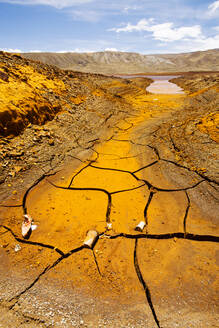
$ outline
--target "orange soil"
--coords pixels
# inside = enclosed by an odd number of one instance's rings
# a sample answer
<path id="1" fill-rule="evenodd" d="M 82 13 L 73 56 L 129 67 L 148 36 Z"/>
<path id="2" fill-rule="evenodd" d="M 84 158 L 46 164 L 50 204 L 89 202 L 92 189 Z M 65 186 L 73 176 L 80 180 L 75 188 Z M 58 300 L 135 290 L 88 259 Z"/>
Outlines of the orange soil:
<path id="1" fill-rule="evenodd" d="M 106 227 L 106 211 L 108 200 L 106 193 L 95 190 L 66 190 L 58 189 L 51 185 L 49 181 L 59 186 L 68 186 L 73 175 L 83 169 L 80 174 L 75 177 L 72 187 L 77 188 L 95 188 L 106 189 L 109 193 L 136 188 L 142 185 L 142 181 L 136 181 L 129 173 L 110 170 L 103 170 L 92 167 L 85 168 L 90 160 L 97 160 L 92 164 L 98 167 L 122 170 L 134 172 L 143 166 L 156 160 L 156 156 L 143 145 L 133 145 L 123 140 L 132 140 L 141 137 L 138 131 L 139 127 L 147 127 L 161 117 L 179 108 L 184 98 L 180 95 L 142 95 L 133 99 L 129 99 L 135 107 L 136 111 L 135 116 L 125 120 L 115 127 L 114 138 L 98 145 L 95 149 L 99 156 L 94 155 L 83 163 L 76 161 L 71 164 L 53 177 L 48 177 L 29 193 L 27 203 L 28 213 L 33 217 L 38 227 L 32 234 L 30 240 L 53 245 L 65 252 L 81 246 L 88 230 L 95 229 L 100 233 L 104 232 Z M 151 290 L 152 297 L 157 307 L 161 306 L 164 298 L 164 307 L 180 305 L 182 298 L 187 306 L 192 305 L 192 311 L 198 311 L 208 302 L 214 302 L 216 296 L 213 291 L 218 287 L 216 279 L 216 264 L 214 258 L 217 248 L 212 242 L 201 243 L 173 238 L 169 240 L 151 240 L 143 239 L 139 240 L 137 252 L 142 273 Z M 136 277 L 135 268 L 133 264 L 134 240 L 122 238 L 112 239 L 102 236 L 93 250 L 100 268 L 100 275 L 94 262 L 94 256 L 91 250 L 85 249 L 64 260 L 53 269 L 48 272 L 42 279 L 53 278 L 54 283 L 60 281 L 63 286 L 70 282 L 75 286 L 83 288 L 93 296 L 115 298 L 120 302 L 134 302 L 138 296 L 143 294 L 143 289 Z M 183 191 L 172 193 L 155 193 L 149 212 L 148 232 L 154 234 L 177 232 L 183 232 L 183 220 L 187 203 L 186 195 Z M 150 192 L 145 185 L 138 189 L 112 194 L 111 219 L 113 230 L 107 232 L 110 236 L 119 233 L 137 234 L 134 230 L 139 221 L 144 220 L 144 208 Z M 10 250 L 9 262 L 13 265 L 25 267 L 31 265 L 29 272 L 41 272 L 46 265 L 53 263 L 59 256 L 55 251 L 22 244 L 22 250 L 15 254 Z M 194 203 L 189 214 L 187 230 L 192 233 L 203 234 L 215 234 L 215 226 L 202 215 Z M 148 177 L 157 186 L 174 187 L 173 183 L 167 180 L 165 176 L 155 167 L 146 169 L 135 174 L 142 178 Z M 13 227 L 14 232 L 19 236 L 22 217 L 22 209 L 3 210 L 4 224 Z M 5 243 L 14 241 L 9 233 L 3 236 Z M 211 279 L 211 286 L 206 282 Z M 207 300 L 210 292 L 211 301 Z"/>
<path id="2" fill-rule="evenodd" d="M 212 113 L 202 118 L 201 122 L 197 125 L 200 131 L 209 135 L 211 139 L 219 143 L 219 134 L 218 130 L 219 124 L 219 113 Z"/>

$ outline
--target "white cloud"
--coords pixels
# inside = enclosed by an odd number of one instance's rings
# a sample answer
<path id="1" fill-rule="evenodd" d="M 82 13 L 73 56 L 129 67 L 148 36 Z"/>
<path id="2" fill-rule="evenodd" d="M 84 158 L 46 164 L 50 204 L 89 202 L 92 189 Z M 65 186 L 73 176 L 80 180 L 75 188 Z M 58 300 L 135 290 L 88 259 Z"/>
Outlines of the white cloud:
<path id="1" fill-rule="evenodd" d="M 219 1 L 217 1 L 219 0 L 215 1 L 211 4 L 208 6 L 209 12 L 210 15 L 215 14 L 215 13 L 219 8 Z"/>
<path id="2" fill-rule="evenodd" d="M 31 50 L 28 52 L 35 53 L 39 53 L 43 51 L 41 50 Z"/>
<path id="3" fill-rule="evenodd" d="M 191 43 L 191 40 L 186 40 L 179 43 L 174 43 L 174 47 L 172 47 L 169 51 L 169 53 L 189 52 L 198 51 L 202 51 L 206 50 L 219 48 L 219 35 L 217 35 L 213 37 L 205 37 L 194 39 Z M 158 45 L 161 47 L 167 47 L 167 43 L 162 43 Z M 167 53 L 166 49 L 163 53 Z M 160 51 L 157 52 L 160 53 Z"/>
<path id="4" fill-rule="evenodd" d="M 123 32 L 128 32 L 139 31 L 137 32 L 144 31 L 148 31 L 149 23 L 153 21 L 152 17 L 151 19 L 148 20 L 144 19 L 140 20 L 136 25 L 133 25 L 129 23 L 128 22 L 127 26 L 119 28 L 113 28 L 108 31 L 114 31 L 118 33 Z"/>
<path id="5" fill-rule="evenodd" d="M 94 50 L 92 50 L 84 48 L 74 48 L 76 49 L 71 50 L 73 49 L 67 50 L 54 51 L 52 52 L 59 53 L 92 53 L 96 51 Z"/>
<path id="6" fill-rule="evenodd" d="M 60 9 L 67 7 L 70 7 L 76 5 L 84 4 L 87 3 L 95 1 L 93 0 L 0 0 L 0 2 L 8 3 L 12 4 L 29 5 L 45 5 L 54 7 Z"/>
<path id="7" fill-rule="evenodd" d="M 118 52 L 118 49 L 114 48 L 105 48 L 104 52 L 105 51 L 107 51 Z"/>
<path id="8" fill-rule="evenodd" d="M 16 53 L 20 53 L 23 52 L 19 49 L 5 48 L 0 48 L 0 51 L 9 52 Z"/>
<path id="9" fill-rule="evenodd" d="M 195 46 L 195 50 L 203 50 L 214 49 L 219 48 L 219 34 L 213 37 L 211 37 L 205 38 L 205 37 L 198 39 L 196 39 L 193 45 L 194 48 Z"/>
<path id="10" fill-rule="evenodd" d="M 96 11 L 90 10 L 73 10 L 75 11 L 71 11 L 71 13 L 70 13 L 73 18 L 80 21 L 95 22 L 99 21 L 102 16 L 102 14 Z"/>
<path id="11" fill-rule="evenodd" d="M 174 28 L 174 24 L 170 22 L 161 24 L 153 24 L 154 20 L 153 18 L 148 19 L 150 20 L 143 19 L 141 20 L 135 25 L 128 23 L 127 26 L 119 28 L 113 28 L 109 30 L 114 31 L 118 33 L 123 32 L 132 32 L 136 31 L 140 32 L 142 31 L 151 32 L 153 36 L 154 39 L 159 40 L 165 42 L 169 42 L 181 40 L 186 39 L 186 38 L 191 39 L 196 38 L 201 36 L 201 29 L 200 25 L 196 25 L 188 27 L 186 27 Z"/>
<path id="12" fill-rule="evenodd" d="M 196 38 L 201 35 L 201 28 L 199 25 L 195 25 L 190 27 L 185 27 L 175 28 L 173 27 L 173 23 L 165 23 L 163 24 L 159 24 L 151 26 L 151 27 L 147 30 L 152 32 L 153 34 L 154 39 L 166 42 L 170 42 L 175 41 L 182 40 L 186 38 L 192 39 Z"/>
<path id="13" fill-rule="evenodd" d="M 198 32 L 196 37 L 194 32 L 194 37 L 192 40 L 189 38 L 185 38 L 181 40 L 173 40 L 179 42 L 174 42 L 174 53 L 176 50 L 176 52 L 180 51 L 184 52 L 189 51 L 187 52 L 196 51 L 202 51 L 206 50 L 219 48 L 219 34 L 214 35 L 216 36 L 207 37 L 201 33 L 199 35 Z M 167 48 L 167 43 L 162 43 L 158 45 L 161 46 L 166 46 Z"/>

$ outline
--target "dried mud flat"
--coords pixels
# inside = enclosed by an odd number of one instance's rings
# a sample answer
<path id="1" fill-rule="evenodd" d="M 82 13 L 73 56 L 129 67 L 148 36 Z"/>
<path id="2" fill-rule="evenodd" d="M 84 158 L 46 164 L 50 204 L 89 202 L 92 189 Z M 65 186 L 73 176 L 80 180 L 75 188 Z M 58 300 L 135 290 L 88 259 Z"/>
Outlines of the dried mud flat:
<path id="1" fill-rule="evenodd" d="M 5 327 L 191 327 L 218 327 L 218 270 L 219 256 L 218 217 L 219 209 L 218 172 L 215 162 L 218 156 L 216 103 L 217 99 L 218 77 L 208 77 L 199 87 L 203 91 L 196 94 L 185 83 L 183 78 L 177 80 L 178 84 L 188 90 L 188 95 L 155 95 L 130 93 L 129 97 L 118 82 L 102 81 L 102 87 L 106 87 L 119 96 L 123 115 L 95 137 L 75 141 L 77 146 L 72 153 L 60 162 L 45 162 L 44 172 L 31 169 L 25 177 L 22 171 L 6 180 L 5 191 L 8 184 L 16 185 L 16 193 L 10 198 L 2 196 L 1 219 L 1 282 L 0 326 Z M 38 226 L 27 241 L 21 237 L 20 229 L 23 213 L 30 213 Z M 99 237 L 93 249 L 84 248 L 83 242 L 89 229 L 98 230 Z M 139 221 L 146 222 L 143 232 L 134 230 Z M 18 186 L 21 177 L 28 187 Z M 16 244 L 22 248 L 15 252 Z M 113 229 L 105 228 L 111 224 Z M 122 98 L 125 94 L 125 104 Z"/>

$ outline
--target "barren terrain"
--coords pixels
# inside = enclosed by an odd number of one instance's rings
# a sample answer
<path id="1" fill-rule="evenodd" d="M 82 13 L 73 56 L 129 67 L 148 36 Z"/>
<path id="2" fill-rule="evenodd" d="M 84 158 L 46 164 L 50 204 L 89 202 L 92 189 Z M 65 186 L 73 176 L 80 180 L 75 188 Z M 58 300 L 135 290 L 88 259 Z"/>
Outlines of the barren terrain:
<path id="1" fill-rule="evenodd" d="M 26 119 L 25 125 L 16 124 L 15 115 L 10 115 L 11 98 L 1 97 L 2 108 L 12 122 L 10 126 L 19 128 L 2 129 L 1 177 L 0 208 L 1 213 L 0 238 L 1 277 L 0 282 L 0 327 L 168 327 L 218 327 L 218 271 L 219 257 L 218 214 L 219 210 L 218 143 L 218 74 L 208 74 L 186 75 L 173 81 L 185 90 L 185 94 L 171 95 L 148 94 L 144 89 L 152 82 L 144 77 L 131 80 L 57 70 L 49 66 L 2 53 L 0 85 L 7 92 L 14 86 L 15 80 L 26 76 L 26 82 L 30 88 L 30 97 L 16 98 L 17 114 L 22 103 L 25 109 L 22 113 Z M 40 120 L 41 111 L 31 123 L 32 115 L 28 115 L 27 99 L 31 103 L 42 96 L 51 106 L 56 98 L 61 107 L 53 115 Z M 25 212 L 32 216 L 37 227 L 27 240 L 21 237 L 21 225 Z M 95 229 L 98 233 L 98 240 L 92 249 L 85 248 L 83 242 L 89 229 Z M 31 84 L 36 73 L 42 74 L 43 86 Z M 145 224 L 143 231 L 136 231 L 135 227 L 142 220 Z"/>
<path id="2" fill-rule="evenodd" d="M 22 56 L 29 59 L 39 60 L 47 64 L 55 65 L 60 68 L 65 69 L 69 69 L 87 72 L 109 74 L 126 74 L 146 72 L 166 72 L 172 72 L 205 71 L 219 71 L 219 49 L 215 49 L 211 50 L 177 54 L 168 54 L 144 55 L 136 53 L 118 52 L 109 51 L 92 53 L 23 53 Z"/>

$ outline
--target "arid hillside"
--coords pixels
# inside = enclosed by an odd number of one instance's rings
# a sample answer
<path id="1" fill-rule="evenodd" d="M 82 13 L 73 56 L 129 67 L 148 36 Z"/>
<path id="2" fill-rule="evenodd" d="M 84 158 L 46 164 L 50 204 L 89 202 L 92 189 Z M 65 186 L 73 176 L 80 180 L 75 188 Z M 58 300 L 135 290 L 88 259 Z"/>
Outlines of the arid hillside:
<path id="1" fill-rule="evenodd" d="M 142 55 L 137 53 L 115 52 L 111 52 L 81 53 L 23 53 L 22 56 L 27 58 L 41 61 L 48 64 L 55 65 L 60 68 L 65 69 L 78 70 L 78 71 L 98 73 L 111 74 L 128 74 L 144 72 L 176 72 L 199 71 L 219 71 L 219 49 L 203 51 L 188 53 L 160 55 Z"/>
<path id="2" fill-rule="evenodd" d="M 20 172 L 26 173 L 44 163 L 46 165 L 52 161 L 57 164 L 62 162 L 68 152 L 77 152 L 80 143 L 89 148 L 88 140 L 97 139 L 105 131 L 113 126 L 117 120 L 126 115 L 127 110 L 131 107 L 131 97 L 145 95 L 145 89 L 150 83 L 149 79 L 140 78 L 135 81 L 107 77 L 102 75 L 89 74 L 69 71 L 62 71 L 56 67 L 25 59 L 19 56 L 1 52 L 0 57 L 0 154 L 1 161 L 0 168 L 0 183 L 9 181 Z M 6 196 L 10 190 L 6 191 L 2 185 L 0 194 Z"/>
<path id="3" fill-rule="evenodd" d="M 143 91 L 142 86 L 139 88 L 136 83 L 130 81 L 127 89 L 127 82 L 121 79 L 111 79 L 100 75 L 84 74 L 78 72 L 62 71 L 54 66 L 42 64 L 42 63 L 26 59 L 16 54 L 12 54 L 0 52 L 0 102 L 1 106 L 0 113 L 0 135 L 5 136 L 14 136 L 19 134 L 29 123 L 41 125 L 50 120 L 59 112 L 70 112 L 79 115 L 80 110 L 85 110 L 89 112 L 95 111 L 94 106 L 98 107 L 97 102 L 101 100 L 103 102 L 112 102 L 112 111 L 115 103 L 120 101 L 118 97 L 116 99 L 116 91 L 110 93 L 109 86 L 112 81 L 114 86 L 121 87 L 128 95 L 128 88 L 136 92 Z M 102 84 L 107 82 L 109 83 L 105 89 Z M 149 79 L 147 84 L 143 83 L 143 87 L 149 84 Z"/>
<path id="4" fill-rule="evenodd" d="M 209 182 L 219 184 L 218 166 L 219 146 L 219 95 L 219 74 L 196 74 L 194 73 L 171 80 L 186 91 L 187 96 L 184 101 L 183 108 L 181 111 L 177 111 L 169 121 L 159 127 L 159 130 L 155 133 L 156 139 L 154 143 L 160 146 L 165 144 L 168 149 L 173 153 L 179 165 L 186 166 L 192 171 L 196 171 Z"/>

